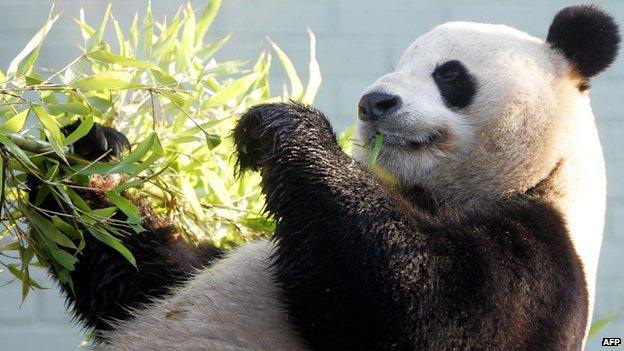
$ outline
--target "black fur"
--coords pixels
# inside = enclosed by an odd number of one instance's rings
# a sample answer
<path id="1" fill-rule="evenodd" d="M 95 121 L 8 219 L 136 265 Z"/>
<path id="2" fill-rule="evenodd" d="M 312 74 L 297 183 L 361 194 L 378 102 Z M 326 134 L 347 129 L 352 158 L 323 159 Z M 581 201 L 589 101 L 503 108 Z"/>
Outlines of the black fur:
<path id="1" fill-rule="evenodd" d="M 97 124 L 94 124 L 86 136 L 76 141 L 73 145 L 74 153 L 90 160 L 95 160 L 104 154 L 107 159 L 112 156 L 117 155 L 130 148 L 130 144 L 127 138 L 123 134 L 116 131 L 115 129 Z M 63 133 L 68 135 L 78 127 L 79 123 L 75 123 L 63 128 Z"/>
<path id="2" fill-rule="evenodd" d="M 121 238 L 122 242 L 133 254 L 137 263 L 137 267 L 133 266 L 115 250 L 91 236 L 84 229 L 86 245 L 78 255 L 79 261 L 71 274 L 74 290 L 65 284 L 60 284 L 76 319 L 89 329 L 102 330 L 112 330 L 110 320 L 125 320 L 131 316 L 130 309 L 135 309 L 152 299 L 166 295 L 172 288 L 185 282 L 196 269 L 202 268 L 221 255 L 221 251 L 207 244 L 195 248 L 185 242 L 176 228 L 166 219 L 158 216 L 147 206 L 143 206 L 137 202 L 146 220 L 141 224 L 147 231 Z M 111 128 L 95 125 L 86 136 L 74 144 L 74 150 L 85 158 L 93 160 L 108 152 L 103 159 L 107 160 L 128 148 L 129 144 L 125 136 Z M 79 194 L 93 209 L 112 206 L 101 191 L 77 190 Z M 40 207 L 59 212 L 65 211 L 49 196 Z M 40 185 L 34 178 L 29 178 L 30 200 L 34 201 Z M 112 218 L 125 221 L 127 217 L 119 210 Z M 67 133 L 75 130 L 76 124 L 63 130 Z M 50 269 L 51 274 L 57 279 L 54 270 Z"/>
<path id="3" fill-rule="evenodd" d="M 547 40 L 553 47 L 561 51 L 582 75 L 589 78 L 599 73 L 608 67 L 614 60 L 618 51 L 620 39 L 619 29 L 612 16 L 593 5 L 579 5 L 565 8 L 558 13 L 553 20 L 548 33 Z"/>
<path id="4" fill-rule="evenodd" d="M 277 282 L 283 287 L 285 303 L 294 322 L 314 350 L 580 350 L 586 323 L 588 298 L 580 262 L 573 248 L 559 213 L 538 196 L 523 195 L 476 208 L 422 210 L 417 203 L 380 183 L 374 176 L 339 149 L 330 125 L 321 113 L 301 104 L 281 104 L 257 105 L 243 116 L 234 134 L 242 168 L 261 168 L 268 209 L 277 219 L 275 265 Z"/>
<path id="5" fill-rule="evenodd" d="M 477 90 L 477 80 L 468 71 L 464 65 L 459 60 L 451 60 L 437 66 L 432 74 L 432 76 L 442 96 L 446 106 L 458 109 L 464 108 L 470 105 L 473 100 Z"/>

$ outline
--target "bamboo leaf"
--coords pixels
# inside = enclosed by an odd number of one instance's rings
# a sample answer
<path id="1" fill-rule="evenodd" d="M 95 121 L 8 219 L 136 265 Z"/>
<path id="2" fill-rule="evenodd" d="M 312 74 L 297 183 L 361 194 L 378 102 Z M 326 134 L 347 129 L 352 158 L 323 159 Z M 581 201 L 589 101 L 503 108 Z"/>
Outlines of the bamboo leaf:
<path id="1" fill-rule="evenodd" d="M 105 10 L 102 21 L 98 30 L 93 33 L 90 37 L 85 46 L 85 51 L 89 52 L 93 50 L 101 44 L 105 30 L 108 23 L 109 18 L 112 4 L 109 3 Z"/>
<path id="2" fill-rule="evenodd" d="M 33 36 L 22 50 L 11 62 L 7 71 L 7 75 L 12 75 L 16 77 L 20 77 L 29 73 L 38 57 L 44 39 L 53 25 L 59 17 L 59 14 L 53 17 L 49 17 L 42 28 Z"/>
<path id="3" fill-rule="evenodd" d="M 70 145 L 87 135 L 93 126 L 94 125 L 93 116 L 92 114 L 85 114 L 79 126 L 69 135 L 65 138 L 64 145 Z"/>
<path id="4" fill-rule="evenodd" d="M 25 109 L 24 111 L 18 113 L 12 117 L 0 126 L 0 132 L 14 133 L 18 133 L 22 130 L 29 113 L 29 109 Z"/>
<path id="5" fill-rule="evenodd" d="M 181 43 L 181 47 L 184 52 L 189 53 L 194 53 L 194 47 L 196 28 L 196 19 L 192 8 L 188 2 L 187 6 L 184 11 L 186 21 L 185 22 L 182 30 Z"/>
<path id="6" fill-rule="evenodd" d="M 46 135 L 55 154 L 56 154 L 63 160 L 67 163 L 65 156 L 64 150 L 63 150 L 65 139 L 64 135 L 61 132 L 58 124 L 54 118 L 48 114 L 42 106 L 36 104 L 32 104 L 31 108 L 40 121 L 44 129 Z"/>
<path id="7" fill-rule="evenodd" d="M 303 96 L 304 88 L 303 90 L 303 85 L 298 75 L 294 66 L 291 61 L 288 57 L 286 53 L 275 43 L 272 40 L 268 39 L 270 43 L 277 55 L 279 60 L 283 67 L 290 81 L 291 90 L 290 97 L 295 100 L 300 100 Z"/>
<path id="8" fill-rule="evenodd" d="M 49 247 L 49 252 L 57 263 L 71 272 L 75 269 L 75 265 L 77 261 L 76 257 L 73 256 L 64 250 L 52 247 Z"/>
<path id="9" fill-rule="evenodd" d="M 205 61 L 209 59 L 229 41 L 231 37 L 231 34 L 229 34 L 208 45 L 204 46 L 196 52 L 196 56 L 200 57 L 201 59 Z"/>
<path id="10" fill-rule="evenodd" d="M 83 90 L 120 90 L 133 89 L 142 87 L 142 84 L 132 83 L 128 74 L 129 73 L 124 72 L 110 71 L 105 72 L 86 77 L 76 81 L 72 85 L 77 88 Z"/>
<path id="11" fill-rule="evenodd" d="M 151 1 L 149 1 L 142 27 L 138 37 L 138 46 L 137 57 L 140 59 L 146 59 L 150 58 L 152 53 L 153 29 L 154 24 L 152 12 L 152 8 Z"/>
<path id="12" fill-rule="evenodd" d="M 260 73 L 252 73 L 234 81 L 211 97 L 207 102 L 206 107 L 212 107 L 222 105 L 233 99 L 238 97 L 246 92 L 256 80 L 260 77 Z"/>
<path id="13" fill-rule="evenodd" d="M 28 167 L 30 167 L 32 172 L 38 169 L 32 162 L 25 152 L 9 139 L 5 135 L 0 135 L 0 143 L 6 148 L 8 152 L 12 154 Z"/>
<path id="14" fill-rule="evenodd" d="M 197 22 L 195 36 L 195 47 L 202 47 L 205 35 L 209 29 L 215 18 L 218 12 L 221 5 L 221 0 L 211 0 L 209 4 L 202 14 Z"/>
<path id="15" fill-rule="evenodd" d="M 136 261 L 134 257 L 130 251 L 116 238 L 115 238 L 104 229 L 97 225 L 91 225 L 86 227 L 93 237 L 94 237 L 110 247 L 116 250 L 134 266 L 136 266 Z"/>
<path id="16" fill-rule="evenodd" d="M 368 162 L 368 166 L 371 167 L 376 163 L 379 154 L 383 143 L 383 139 L 384 139 L 382 134 L 378 134 L 375 136 L 375 140 L 373 148 Z"/>
<path id="17" fill-rule="evenodd" d="M 125 213 L 129 220 L 133 223 L 139 223 L 143 220 L 138 209 L 131 201 L 120 195 L 110 191 L 106 193 L 106 198 L 118 207 L 123 213 Z"/>
<path id="18" fill-rule="evenodd" d="M 313 32 L 308 28 L 308 32 L 310 39 L 310 51 L 309 74 L 309 78 L 308 82 L 302 101 L 307 104 L 312 104 L 320 87 L 322 81 L 322 77 L 319 64 L 316 58 L 316 38 Z"/>
<path id="19" fill-rule="evenodd" d="M 35 226 L 39 233 L 44 237 L 59 245 L 71 248 L 76 249 L 76 247 L 72 241 L 66 236 L 58 230 L 56 226 L 40 214 L 35 211 L 31 211 L 29 210 L 27 214 L 32 222 Z"/>
<path id="20" fill-rule="evenodd" d="M 126 42 L 122 31 L 117 20 L 111 15 L 116 36 L 119 49 L 119 55 L 121 56 L 125 56 L 126 54 Z"/>
<path id="21" fill-rule="evenodd" d="M 114 64 L 118 64 L 126 67 L 145 68 L 145 69 L 160 70 L 158 66 L 150 62 L 125 57 L 111 53 L 107 51 L 101 50 L 93 51 L 84 54 L 88 57 L 104 62 Z"/>

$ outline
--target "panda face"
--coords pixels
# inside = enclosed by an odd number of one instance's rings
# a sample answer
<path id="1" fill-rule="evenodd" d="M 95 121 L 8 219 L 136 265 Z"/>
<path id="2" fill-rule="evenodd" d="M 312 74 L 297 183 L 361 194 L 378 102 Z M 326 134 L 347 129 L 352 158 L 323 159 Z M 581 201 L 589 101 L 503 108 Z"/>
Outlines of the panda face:
<path id="1" fill-rule="evenodd" d="M 364 91 L 359 107 L 358 134 L 363 148 L 356 151 L 356 157 L 363 160 L 368 158 L 376 134 L 383 134 L 384 140 L 377 162 L 396 177 L 399 183 L 407 186 L 424 185 L 447 199 L 502 194 L 533 185 L 551 171 L 561 153 L 570 132 L 569 127 L 574 117 L 570 115 L 579 99 L 587 98 L 577 90 L 578 83 L 570 73 L 570 66 L 564 58 L 541 40 L 507 26 L 461 22 L 454 22 L 439 26 L 419 38 L 406 50 L 395 71 L 380 78 Z"/>

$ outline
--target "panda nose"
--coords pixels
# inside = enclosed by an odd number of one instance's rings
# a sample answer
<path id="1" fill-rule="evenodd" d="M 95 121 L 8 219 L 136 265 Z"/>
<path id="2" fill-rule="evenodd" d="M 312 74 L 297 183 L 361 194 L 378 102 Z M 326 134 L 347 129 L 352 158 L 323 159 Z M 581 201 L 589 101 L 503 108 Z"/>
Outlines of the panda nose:
<path id="1" fill-rule="evenodd" d="M 360 120 L 367 121 L 373 121 L 377 120 L 383 116 L 388 115 L 398 110 L 401 105 L 401 99 L 399 96 L 382 93 L 368 93 L 361 97 L 358 106 L 358 115 Z"/>

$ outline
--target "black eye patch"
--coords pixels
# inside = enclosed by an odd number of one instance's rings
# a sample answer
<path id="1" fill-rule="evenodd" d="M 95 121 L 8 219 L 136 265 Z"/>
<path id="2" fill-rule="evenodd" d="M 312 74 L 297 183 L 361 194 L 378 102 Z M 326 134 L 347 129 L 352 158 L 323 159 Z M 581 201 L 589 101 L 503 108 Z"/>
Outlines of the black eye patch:
<path id="1" fill-rule="evenodd" d="M 451 60 L 437 66 L 432 74 L 432 76 L 443 98 L 446 105 L 450 108 L 460 109 L 470 105 L 477 91 L 477 83 L 475 78 L 471 75 L 463 64 L 457 60 Z"/>

